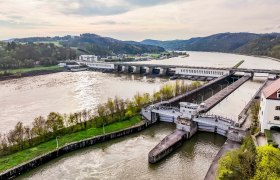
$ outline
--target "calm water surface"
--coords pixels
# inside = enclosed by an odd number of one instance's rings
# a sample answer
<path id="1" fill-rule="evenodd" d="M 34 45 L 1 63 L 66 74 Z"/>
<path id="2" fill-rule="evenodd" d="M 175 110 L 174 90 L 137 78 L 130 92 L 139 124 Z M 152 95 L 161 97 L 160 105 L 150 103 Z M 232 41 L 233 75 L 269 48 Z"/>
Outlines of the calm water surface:
<path id="1" fill-rule="evenodd" d="M 121 179 L 125 179 L 129 180 L 136 179 L 146 180 L 151 179 L 160 179 L 169 180 L 173 179 L 184 180 L 199 180 L 204 178 L 211 163 L 218 151 L 225 141 L 224 137 L 210 133 L 199 133 L 189 140 L 185 142 L 183 146 L 166 158 L 155 165 L 148 164 L 148 152 L 162 139 L 176 128 L 170 124 L 160 123 L 140 133 L 104 143 L 68 154 L 36 169 L 18 178 L 21 179 L 30 179 L 34 180 L 41 179 L 51 180 L 60 179 L 111 179 L 116 180 Z"/>
<path id="2" fill-rule="evenodd" d="M 162 60 L 155 60 L 144 62 L 137 62 L 140 63 L 154 64 L 175 65 L 197 66 L 212 67 L 232 67 L 242 60 L 244 60 L 244 63 L 239 67 L 242 68 L 263 69 L 280 69 L 280 62 L 275 61 L 268 58 L 264 58 L 258 57 L 248 56 L 232 54 L 223 53 L 211 52 L 199 52 L 189 51 L 191 52 L 187 52 L 191 55 L 188 57 L 178 57 Z"/>
<path id="3" fill-rule="evenodd" d="M 160 88 L 160 86 L 168 81 L 167 79 L 157 78 L 150 78 L 130 75 L 118 75 L 95 72 L 61 72 L 63 73 L 58 73 L 41 76 L 37 76 L 5 81 L 0 82 L 0 132 L 3 132 L 13 128 L 17 121 L 21 121 L 25 124 L 30 124 L 34 118 L 41 115 L 45 116 L 54 110 L 54 112 L 67 113 L 79 111 L 85 109 L 96 109 L 97 105 L 106 101 L 108 98 L 118 96 L 122 98 L 130 98 L 138 92 L 144 93 L 142 92 L 152 93 Z"/>
<path id="4" fill-rule="evenodd" d="M 246 82 L 242 85 L 235 91 L 209 111 L 210 114 L 220 115 L 221 116 L 227 117 L 236 121 L 237 121 L 238 117 L 238 116 L 246 105 L 251 99 L 255 94 L 260 87 L 261 87 L 265 80 L 264 78 L 258 78 L 260 77 L 252 79 Z"/>

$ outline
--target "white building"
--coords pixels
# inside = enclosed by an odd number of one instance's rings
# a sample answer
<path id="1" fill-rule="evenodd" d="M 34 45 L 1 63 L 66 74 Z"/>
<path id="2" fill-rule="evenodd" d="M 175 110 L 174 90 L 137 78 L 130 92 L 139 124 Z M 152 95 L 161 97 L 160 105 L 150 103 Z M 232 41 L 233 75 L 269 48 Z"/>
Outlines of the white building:
<path id="1" fill-rule="evenodd" d="M 199 105 L 191 103 L 185 102 L 181 102 L 179 103 L 180 105 L 180 112 L 182 113 L 182 117 L 189 118 L 187 119 L 192 119 L 193 116 L 197 115 L 197 110 L 199 106 Z"/>
<path id="2" fill-rule="evenodd" d="M 86 63 L 87 66 L 91 68 L 97 69 L 101 69 L 114 70 L 114 64 L 106 63 Z"/>
<path id="3" fill-rule="evenodd" d="M 280 127 L 280 79 L 276 80 L 262 91 L 261 98 L 260 106 L 259 119 L 261 127 L 261 132 L 264 132 L 264 129 L 269 129 L 272 127 Z"/>
<path id="4" fill-rule="evenodd" d="M 175 74 L 180 75 L 186 75 L 195 76 L 212 77 L 219 77 L 224 75 L 228 75 L 230 72 L 226 70 L 221 70 L 205 69 L 188 68 L 181 68 L 177 67 L 175 71 Z"/>
<path id="5" fill-rule="evenodd" d="M 79 57 L 79 61 L 93 62 L 97 62 L 98 60 L 98 56 L 92 55 L 80 55 Z"/>

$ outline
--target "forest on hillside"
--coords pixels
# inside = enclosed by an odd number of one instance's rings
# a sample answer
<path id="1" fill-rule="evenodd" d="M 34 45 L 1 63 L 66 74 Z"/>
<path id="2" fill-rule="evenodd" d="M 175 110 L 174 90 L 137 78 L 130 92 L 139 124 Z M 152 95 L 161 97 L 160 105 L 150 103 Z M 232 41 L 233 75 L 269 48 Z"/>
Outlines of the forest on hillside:
<path id="1" fill-rule="evenodd" d="M 76 59 L 76 51 L 70 48 L 66 47 L 62 47 L 56 46 L 51 43 L 20 43 L 10 42 L 6 43 L 1 41 L 0 46 L 0 69 L 5 70 L 5 69 L 28 68 L 33 67 L 37 65 L 45 66 L 56 65 L 58 61 L 62 60 L 71 59 Z"/>
<path id="2" fill-rule="evenodd" d="M 140 42 L 144 44 L 155 45 L 160 46 L 168 50 L 174 50 L 195 51 L 218 52 L 232 53 L 236 53 L 250 55 L 268 56 L 280 59 L 280 34 L 278 33 L 263 34 L 245 33 L 222 33 L 204 37 L 199 37 L 193 38 L 186 40 L 181 40 L 161 41 L 148 39 Z"/>

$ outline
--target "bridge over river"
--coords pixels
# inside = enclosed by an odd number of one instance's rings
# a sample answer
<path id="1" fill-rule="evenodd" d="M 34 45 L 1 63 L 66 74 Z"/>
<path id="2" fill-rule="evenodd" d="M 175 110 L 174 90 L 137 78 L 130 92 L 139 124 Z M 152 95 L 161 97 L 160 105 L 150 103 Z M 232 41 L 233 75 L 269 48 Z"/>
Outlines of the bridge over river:
<path id="1" fill-rule="evenodd" d="M 247 73 L 252 75 L 250 76 L 254 76 L 254 74 L 266 74 L 263 76 L 271 75 L 276 76 L 280 75 L 280 69 L 260 69 L 238 68 L 231 68 L 223 67 L 225 68 L 209 67 L 202 67 L 204 66 L 198 67 L 194 66 L 174 65 L 150 64 L 143 63 L 123 62 L 116 62 L 112 63 L 98 62 L 93 63 L 91 62 L 77 62 L 80 64 L 86 65 L 89 69 L 94 70 L 106 72 L 120 72 L 124 73 L 145 74 L 152 74 L 156 75 L 169 76 L 176 75 L 183 76 L 208 77 L 208 78 L 212 77 L 216 78 L 227 74 L 238 73 Z"/>

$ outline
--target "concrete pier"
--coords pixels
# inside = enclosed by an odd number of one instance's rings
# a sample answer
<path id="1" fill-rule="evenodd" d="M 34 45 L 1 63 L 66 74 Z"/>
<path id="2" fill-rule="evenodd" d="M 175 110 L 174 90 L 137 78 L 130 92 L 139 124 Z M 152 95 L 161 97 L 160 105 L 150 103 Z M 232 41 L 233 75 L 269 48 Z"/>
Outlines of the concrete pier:
<path id="1" fill-rule="evenodd" d="M 176 129 L 173 133 L 164 138 L 161 142 L 150 151 L 148 157 L 149 163 L 155 163 L 159 161 L 166 156 L 182 145 L 184 140 L 187 138 L 187 132 L 180 130 Z"/>

